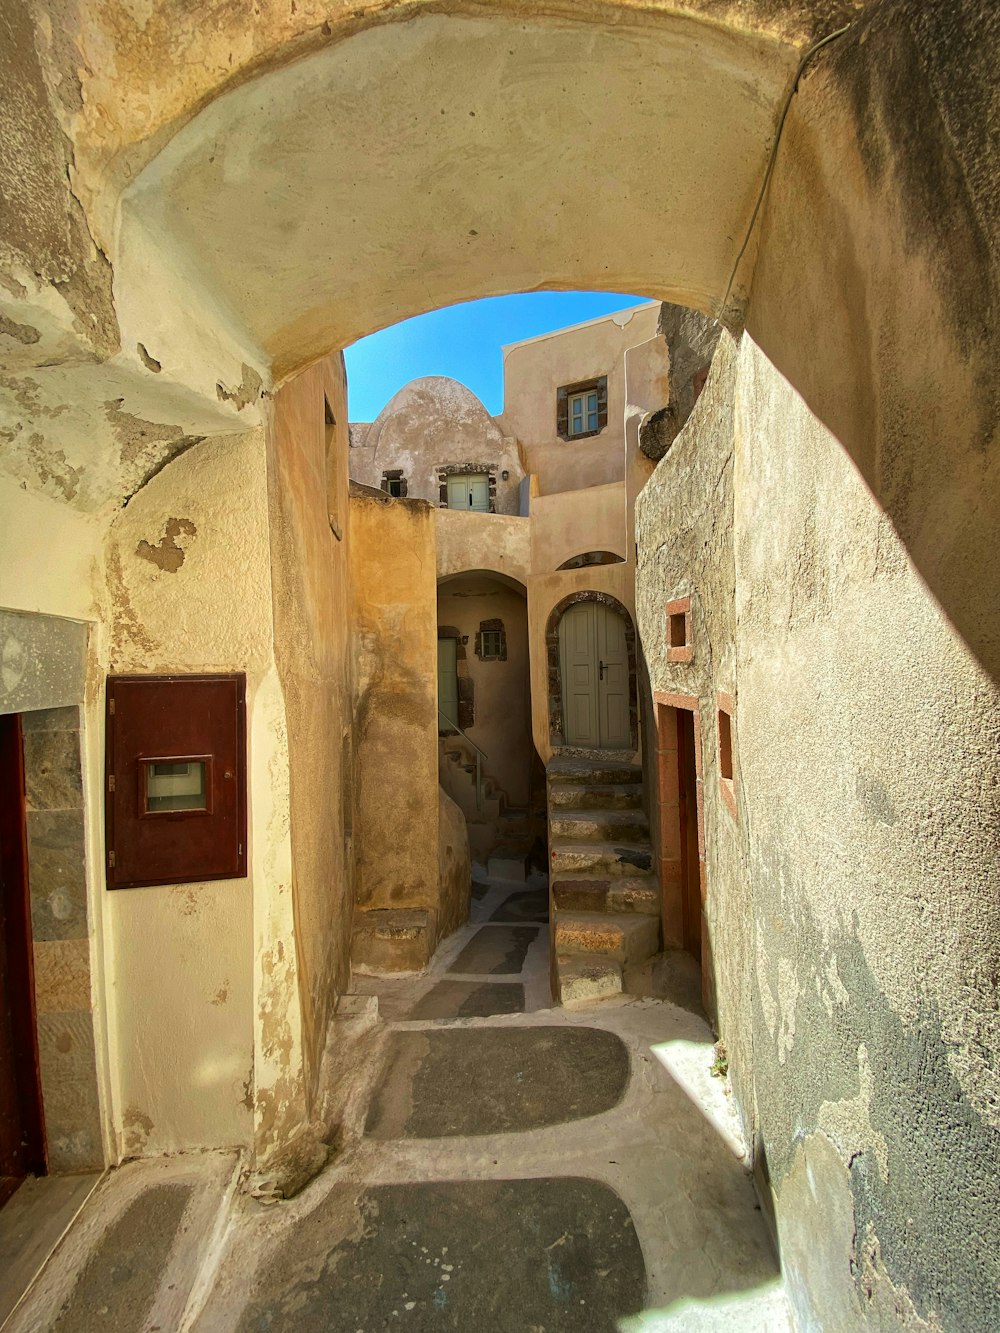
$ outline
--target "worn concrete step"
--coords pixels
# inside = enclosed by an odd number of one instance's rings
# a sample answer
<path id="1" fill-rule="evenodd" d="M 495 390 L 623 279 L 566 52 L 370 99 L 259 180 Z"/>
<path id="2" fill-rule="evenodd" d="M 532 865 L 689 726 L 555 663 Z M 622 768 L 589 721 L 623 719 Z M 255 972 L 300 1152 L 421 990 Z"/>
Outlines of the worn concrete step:
<path id="1" fill-rule="evenodd" d="M 591 785 L 561 781 L 551 783 L 549 787 L 549 800 L 551 809 L 640 809 L 644 792 L 640 783 L 624 783 Z"/>
<path id="2" fill-rule="evenodd" d="M 623 966 L 638 964 L 659 950 L 660 930 L 658 918 L 640 914 L 610 914 L 585 912 L 557 912 L 555 916 L 554 950 L 557 957 L 570 955 L 595 954 L 607 956 Z"/>
<path id="3" fill-rule="evenodd" d="M 549 782 L 580 783 L 590 785 L 631 784 L 642 783 L 642 770 L 640 765 L 612 760 L 590 760 L 556 757 L 549 762 L 546 771 Z"/>
<path id="4" fill-rule="evenodd" d="M 552 898 L 557 910 L 613 913 L 638 913 L 653 916 L 660 915 L 661 895 L 658 880 L 651 875 L 632 877 L 608 877 L 592 875 L 568 875 L 564 877 L 553 877 L 551 884 Z"/>
<path id="5" fill-rule="evenodd" d="M 550 833 L 553 840 L 562 839 L 573 842 L 586 841 L 619 841 L 640 844 L 649 838 L 648 817 L 640 810 L 565 810 L 552 813 L 550 824 Z"/>
<path id="6" fill-rule="evenodd" d="M 648 842 L 632 843 L 609 841 L 560 841 L 552 841 L 550 849 L 550 871 L 554 876 L 571 872 L 593 872 L 609 876 L 632 876 L 652 872 L 652 847 Z"/>
<path id="7" fill-rule="evenodd" d="M 572 1007 L 595 1002 L 621 994 L 623 987 L 622 969 L 614 959 L 600 954 L 558 955 L 555 961 L 555 973 L 557 992 L 556 998 L 563 1006 Z"/>

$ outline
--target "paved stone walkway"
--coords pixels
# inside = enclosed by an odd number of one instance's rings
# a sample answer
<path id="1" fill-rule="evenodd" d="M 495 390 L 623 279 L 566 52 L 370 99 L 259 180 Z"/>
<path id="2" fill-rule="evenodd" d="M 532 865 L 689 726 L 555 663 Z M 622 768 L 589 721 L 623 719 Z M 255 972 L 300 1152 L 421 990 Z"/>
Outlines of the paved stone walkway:
<path id="1" fill-rule="evenodd" d="M 699 1015 L 661 1001 L 620 999 L 574 1013 L 550 1008 L 545 881 L 528 886 L 479 885 L 470 924 L 446 942 L 425 975 L 392 979 L 356 978 L 357 991 L 378 996 L 381 1019 L 343 1107 L 339 1151 L 321 1175 L 291 1201 L 264 1206 L 240 1190 L 237 1154 L 196 1155 L 126 1165 L 101 1185 L 4 1333 L 52 1329 L 59 1333 L 174 1333 L 381 1333 L 386 1330 L 535 1333 L 639 1333 L 711 1330 L 789 1333 L 778 1269 L 740 1155 L 741 1148 L 723 1084 L 711 1078 L 712 1037 Z"/>

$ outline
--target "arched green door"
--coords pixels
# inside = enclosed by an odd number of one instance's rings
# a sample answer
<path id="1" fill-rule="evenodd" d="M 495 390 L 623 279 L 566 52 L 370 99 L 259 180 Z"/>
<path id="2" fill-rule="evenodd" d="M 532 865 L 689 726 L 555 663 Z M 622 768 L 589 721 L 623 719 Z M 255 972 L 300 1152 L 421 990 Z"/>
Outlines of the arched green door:
<path id="1" fill-rule="evenodd" d="M 566 745 L 611 750 L 631 749 L 631 737 L 628 658 L 625 622 L 620 614 L 601 602 L 582 602 L 571 606 L 560 621 L 559 630 L 563 709 L 563 734 Z"/>

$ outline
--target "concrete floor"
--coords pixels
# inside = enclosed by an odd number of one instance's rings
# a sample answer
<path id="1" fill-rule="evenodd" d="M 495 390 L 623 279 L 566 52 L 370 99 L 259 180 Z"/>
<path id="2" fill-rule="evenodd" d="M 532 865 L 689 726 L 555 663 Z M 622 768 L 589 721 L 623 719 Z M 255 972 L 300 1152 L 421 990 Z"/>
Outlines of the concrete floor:
<path id="1" fill-rule="evenodd" d="M 790 1333 L 778 1267 L 741 1158 L 742 1147 L 723 1083 L 711 1077 L 712 1036 L 699 1015 L 663 1001 L 620 999 L 574 1013 L 550 1008 L 544 880 L 528 886 L 489 884 L 473 898 L 473 922 L 445 942 L 426 974 L 402 979 L 357 978 L 356 991 L 378 997 L 381 1016 L 359 1069 L 331 1081 L 329 1100 L 340 1105 L 339 1151 L 327 1168 L 293 1200 L 265 1206 L 238 1188 L 239 1162 L 233 1154 L 203 1154 L 128 1165 L 104 1179 L 4 1332 L 105 1330 L 109 1333 L 366 1333 L 394 1329 L 556 1333 L 562 1331 Z"/>

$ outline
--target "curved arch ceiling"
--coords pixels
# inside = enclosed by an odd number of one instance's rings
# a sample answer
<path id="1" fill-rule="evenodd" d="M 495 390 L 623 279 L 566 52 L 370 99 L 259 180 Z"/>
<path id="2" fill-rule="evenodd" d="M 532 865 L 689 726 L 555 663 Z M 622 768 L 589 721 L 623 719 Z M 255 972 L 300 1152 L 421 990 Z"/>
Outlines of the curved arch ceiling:
<path id="1" fill-rule="evenodd" d="M 213 397 L 216 381 L 238 382 L 243 361 L 278 381 L 330 350 L 395 321 L 457 300 L 548 286 L 640 291 L 718 314 L 759 192 L 779 108 L 798 59 L 794 47 L 675 15 L 638 27 L 480 17 L 425 16 L 363 31 L 221 95 L 174 136 L 123 197 L 116 247 L 116 296 L 126 347 L 139 342 L 177 378 Z"/>

